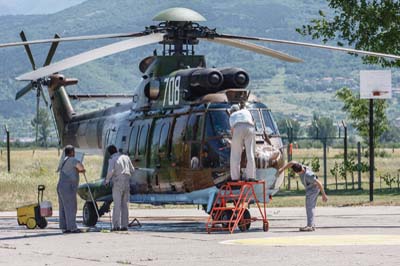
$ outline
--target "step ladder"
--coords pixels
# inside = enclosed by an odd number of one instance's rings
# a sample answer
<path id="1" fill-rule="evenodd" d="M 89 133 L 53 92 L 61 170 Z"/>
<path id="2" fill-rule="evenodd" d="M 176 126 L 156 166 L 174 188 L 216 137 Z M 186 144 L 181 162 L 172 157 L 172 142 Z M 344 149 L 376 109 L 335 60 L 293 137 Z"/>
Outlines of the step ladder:
<path id="1" fill-rule="evenodd" d="M 209 234 L 213 231 L 228 231 L 232 234 L 237 227 L 242 231 L 248 230 L 252 221 L 262 220 L 264 232 L 269 230 L 269 223 L 266 214 L 266 198 L 265 181 L 261 180 L 262 181 L 247 182 L 245 181 L 229 182 L 221 186 L 219 190 L 206 224 L 206 230 Z M 260 212 L 261 218 L 254 217 L 252 218 L 248 209 L 249 204 L 255 204 Z M 255 190 L 255 186 L 262 186 L 263 196 L 261 203 L 258 199 Z"/>

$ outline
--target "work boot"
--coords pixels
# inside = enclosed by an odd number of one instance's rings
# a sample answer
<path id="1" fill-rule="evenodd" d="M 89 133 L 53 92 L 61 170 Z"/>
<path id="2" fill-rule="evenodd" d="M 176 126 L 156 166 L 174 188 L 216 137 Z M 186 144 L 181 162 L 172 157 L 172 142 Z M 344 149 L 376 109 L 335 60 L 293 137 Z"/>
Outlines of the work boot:
<path id="1" fill-rule="evenodd" d="M 128 231 L 128 228 L 126 227 L 122 227 L 121 226 L 120 231 Z"/>
<path id="2" fill-rule="evenodd" d="M 299 228 L 299 231 L 306 232 L 310 232 L 315 231 L 315 227 L 311 226 L 307 226 Z"/>

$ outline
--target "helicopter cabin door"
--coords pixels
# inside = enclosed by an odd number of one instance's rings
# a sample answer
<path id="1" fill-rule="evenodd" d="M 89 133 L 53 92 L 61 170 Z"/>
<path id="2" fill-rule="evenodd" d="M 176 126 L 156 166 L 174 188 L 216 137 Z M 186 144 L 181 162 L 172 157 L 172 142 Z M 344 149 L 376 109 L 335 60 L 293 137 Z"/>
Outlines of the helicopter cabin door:
<path id="1" fill-rule="evenodd" d="M 136 191 L 140 193 L 146 193 L 152 191 L 151 178 L 154 171 L 150 171 L 148 167 L 147 158 L 149 137 L 150 131 L 150 127 L 152 123 L 152 119 L 142 120 L 140 119 L 133 122 L 129 136 L 128 147 L 128 154 L 135 168 L 135 171 L 133 183 L 135 184 Z"/>
<path id="2" fill-rule="evenodd" d="M 107 151 L 107 147 L 114 143 L 115 143 L 116 132 L 116 128 L 112 125 L 109 129 L 107 129 L 104 139 L 104 147 L 103 151 L 104 151 L 103 165 L 101 175 L 102 178 L 105 178 L 107 174 L 108 168 L 108 161 L 110 156 Z"/>
<path id="3" fill-rule="evenodd" d="M 154 123 L 152 129 L 150 146 L 149 148 L 150 154 L 149 167 L 155 170 L 152 181 L 154 191 L 161 192 L 167 192 L 171 190 L 170 183 L 170 157 L 168 156 L 170 147 L 169 143 L 171 126 L 172 122 L 172 118 L 158 118 Z"/>
<path id="4" fill-rule="evenodd" d="M 169 168 L 170 180 L 170 187 L 172 192 L 182 192 L 186 191 L 185 186 L 185 182 L 186 176 L 185 169 L 187 169 L 189 165 L 187 158 L 188 158 L 188 151 L 187 146 L 184 142 L 184 139 L 188 117 L 185 113 L 184 115 L 179 115 L 174 118 L 173 128 L 171 132 L 172 135 L 171 142 L 170 156 L 171 164 Z"/>

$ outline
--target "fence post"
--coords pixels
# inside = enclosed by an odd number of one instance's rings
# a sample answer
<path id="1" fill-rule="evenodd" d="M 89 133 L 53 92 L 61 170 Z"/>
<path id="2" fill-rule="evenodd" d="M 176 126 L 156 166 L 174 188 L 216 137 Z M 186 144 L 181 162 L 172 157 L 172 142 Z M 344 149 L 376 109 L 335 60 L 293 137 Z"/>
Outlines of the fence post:
<path id="1" fill-rule="evenodd" d="M 10 135 L 9 130 L 7 125 L 5 125 L 4 128 L 6 133 L 7 143 L 7 164 L 8 172 L 9 174 L 11 169 L 10 162 Z"/>
<path id="2" fill-rule="evenodd" d="M 361 143 L 359 142 L 357 142 L 357 155 L 358 163 L 357 167 L 358 175 L 358 189 L 361 190 Z"/>
<path id="3" fill-rule="evenodd" d="M 293 138 L 292 133 L 293 135 L 292 125 L 290 121 L 288 120 L 286 120 L 287 129 L 288 139 L 288 148 L 287 146 L 288 161 L 289 163 L 292 159 L 292 144 Z M 288 175 L 288 190 L 292 189 L 291 188 L 291 179 L 289 173 Z"/>
<path id="4" fill-rule="evenodd" d="M 327 187 L 327 140 L 325 137 L 323 140 L 323 157 L 324 173 L 324 188 L 326 191 Z"/>
<path id="5" fill-rule="evenodd" d="M 348 152 L 347 143 L 348 145 L 347 138 L 347 127 L 346 123 L 342 120 L 342 124 L 344 129 L 344 139 L 343 137 L 344 145 L 344 163 L 346 167 L 345 166 L 345 171 L 346 181 L 347 179 L 347 174 L 348 158 Z M 352 187 L 354 188 L 354 183 L 353 181 Z"/>

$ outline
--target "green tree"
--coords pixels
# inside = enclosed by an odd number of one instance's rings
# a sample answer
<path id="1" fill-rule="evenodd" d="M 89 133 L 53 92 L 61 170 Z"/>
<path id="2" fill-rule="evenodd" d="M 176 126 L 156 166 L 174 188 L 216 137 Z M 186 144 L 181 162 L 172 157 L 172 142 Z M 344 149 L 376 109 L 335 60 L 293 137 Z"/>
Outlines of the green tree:
<path id="1" fill-rule="evenodd" d="M 336 96 L 344 103 L 343 109 L 347 114 L 352 126 L 357 129 L 358 133 L 364 140 L 364 141 L 368 142 L 369 132 L 369 101 L 365 99 L 360 99 L 359 95 L 355 94 L 348 88 L 342 88 L 336 92 Z M 385 100 L 377 100 L 377 98 L 374 102 L 374 143 L 387 130 L 388 126 L 388 122 L 386 114 L 387 104 Z"/>
<path id="2" fill-rule="evenodd" d="M 308 136 L 311 137 L 316 137 L 317 135 L 317 129 L 318 131 L 318 137 L 321 138 L 330 138 L 335 136 L 337 129 L 332 119 L 328 117 L 321 117 L 314 113 L 313 115 L 313 119 L 312 124 L 308 129 Z M 327 143 L 331 143 L 333 141 L 328 139 Z"/>
<path id="3" fill-rule="evenodd" d="M 379 140 L 383 142 L 399 143 L 400 141 L 400 128 L 399 128 L 395 125 L 392 123 L 390 123 L 387 130 L 381 135 Z"/>
<path id="4" fill-rule="evenodd" d="M 329 40 L 337 40 L 338 46 L 343 46 L 342 40 L 347 41 L 348 46 L 353 46 L 357 49 L 394 54 L 399 54 L 400 50 L 400 1 L 386 0 L 327 0 L 329 7 L 334 10 L 326 12 L 319 10 L 320 17 L 312 20 L 310 24 L 301 26 L 303 27 L 296 30 L 303 35 L 309 35 L 314 39 L 321 39 L 325 43 Z M 382 58 L 372 57 L 363 57 L 364 63 L 373 64 L 380 64 L 383 66 L 400 66 L 400 60 L 393 61 Z"/>
<path id="5" fill-rule="evenodd" d="M 280 119 L 277 121 L 277 125 L 280 133 L 286 135 L 288 134 L 287 126 L 286 122 L 287 120 L 290 124 L 291 123 L 293 131 L 293 138 L 295 139 L 301 134 L 301 130 L 300 123 L 296 120 L 289 118 L 291 119 Z"/>
<path id="6" fill-rule="evenodd" d="M 50 135 L 51 122 L 47 109 L 41 108 L 40 107 L 38 116 L 34 116 L 36 117 L 31 121 L 31 124 L 34 130 L 36 130 L 36 124 L 38 127 L 38 144 L 43 147 L 47 147 L 48 143 L 48 139 Z"/>

